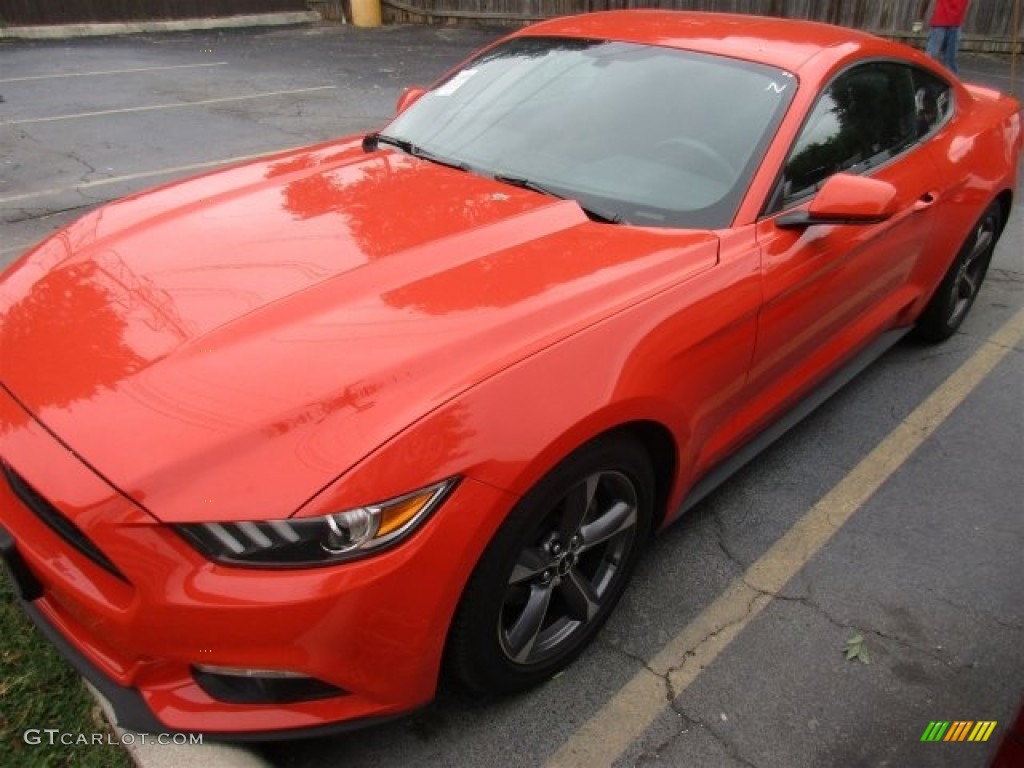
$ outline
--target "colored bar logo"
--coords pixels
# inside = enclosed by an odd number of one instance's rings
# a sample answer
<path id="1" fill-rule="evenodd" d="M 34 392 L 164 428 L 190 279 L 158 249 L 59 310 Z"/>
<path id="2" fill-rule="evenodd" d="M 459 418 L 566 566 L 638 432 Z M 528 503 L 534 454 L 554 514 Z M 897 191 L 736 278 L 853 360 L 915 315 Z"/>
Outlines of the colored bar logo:
<path id="1" fill-rule="evenodd" d="M 981 742 L 987 741 L 997 725 L 997 721 L 931 721 L 922 735 L 920 741 L 925 742 L 936 742 L 940 741 L 953 742 L 960 742 L 964 741 Z"/>

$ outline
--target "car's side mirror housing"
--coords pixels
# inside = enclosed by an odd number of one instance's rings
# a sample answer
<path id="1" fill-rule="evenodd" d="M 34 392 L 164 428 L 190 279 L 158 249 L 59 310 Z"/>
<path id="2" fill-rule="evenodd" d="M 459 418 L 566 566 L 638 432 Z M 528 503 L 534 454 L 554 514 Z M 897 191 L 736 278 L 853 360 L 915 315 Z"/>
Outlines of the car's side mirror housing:
<path id="1" fill-rule="evenodd" d="M 419 86 L 412 86 L 404 88 L 397 101 L 396 110 L 396 114 L 400 114 L 419 99 L 427 92 L 426 88 Z"/>
<path id="2" fill-rule="evenodd" d="M 897 210 L 897 190 L 891 183 L 868 177 L 839 173 L 830 177 L 817 192 L 807 209 L 786 213 L 776 218 L 776 226 L 785 229 L 799 229 L 814 225 L 849 225 L 878 223 L 891 217 Z"/>

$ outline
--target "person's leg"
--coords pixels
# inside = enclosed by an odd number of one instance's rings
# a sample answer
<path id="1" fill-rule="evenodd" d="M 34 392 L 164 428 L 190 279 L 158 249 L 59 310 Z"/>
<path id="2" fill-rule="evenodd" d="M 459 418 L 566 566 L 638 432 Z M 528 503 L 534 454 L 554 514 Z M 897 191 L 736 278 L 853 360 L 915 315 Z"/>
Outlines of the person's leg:
<path id="1" fill-rule="evenodd" d="M 930 27 L 929 34 L 926 45 L 926 53 L 933 58 L 940 60 L 940 54 L 945 36 L 945 28 L 941 27 Z"/>
<path id="2" fill-rule="evenodd" d="M 961 27 L 948 27 L 946 33 L 944 47 L 944 60 L 948 69 L 957 74 L 959 73 L 957 61 L 957 55 L 960 41 Z"/>

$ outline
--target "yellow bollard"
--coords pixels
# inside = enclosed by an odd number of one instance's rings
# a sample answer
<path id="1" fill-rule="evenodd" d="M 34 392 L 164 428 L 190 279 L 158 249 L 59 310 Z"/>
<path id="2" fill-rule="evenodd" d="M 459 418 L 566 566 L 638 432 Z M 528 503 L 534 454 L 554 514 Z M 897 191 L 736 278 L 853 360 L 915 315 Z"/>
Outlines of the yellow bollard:
<path id="1" fill-rule="evenodd" d="M 352 21 L 353 25 L 361 27 L 377 27 L 381 25 L 382 21 L 380 0 L 351 0 L 351 5 Z"/>

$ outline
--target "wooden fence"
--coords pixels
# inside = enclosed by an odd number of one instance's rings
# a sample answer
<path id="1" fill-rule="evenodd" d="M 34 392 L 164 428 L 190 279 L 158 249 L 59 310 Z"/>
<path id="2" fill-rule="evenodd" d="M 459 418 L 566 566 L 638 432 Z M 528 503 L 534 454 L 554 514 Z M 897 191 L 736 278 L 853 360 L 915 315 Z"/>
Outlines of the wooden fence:
<path id="1" fill-rule="evenodd" d="M 921 43 L 923 33 L 913 31 L 915 22 L 927 22 L 934 0 L 382 0 L 387 21 L 409 22 L 471 20 L 498 23 L 516 23 L 590 11 L 644 7 L 731 12 L 818 20 L 868 30 L 882 35 Z M 339 20 L 348 15 L 346 0 L 0 0 L 0 25 L 27 25 L 88 22 L 158 20 L 318 9 L 327 20 Z M 1014 37 L 1012 27 L 1015 0 L 972 0 L 964 27 L 963 48 L 1007 52 Z M 1024 17 L 1019 22 L 1016 39 L 1024 39 Z"/>
<path id="2" fill-rule="evenodd" d="M 521 22 L 582 12 L 626 8 L 654 8 L 730 12 L 816 20 L 863 29 L 891 37 L 910 39 L 924 37 L 913 31 L 915 22 L 927 23 L 934 0 L 655 0 L 646 2 L 633 0 L 383 0 L 387 18 L 393 21 L 422 22 L 466 19 L 499 22 Z M 1012 38 L 1013 8 L 1015 0 L 972 0 L 963 30 L 965 46 L 993 50 L 1008 50 Z M 1017 39 L 1024 38 L 1024 19 L 1020 19 Z"/>
<path id="3" fill-rule="evenodd" d="M 0 0 L 0 24 L 12 26 L 96 22 L 163 20 L 307 10 L 307 0 Z"/>

